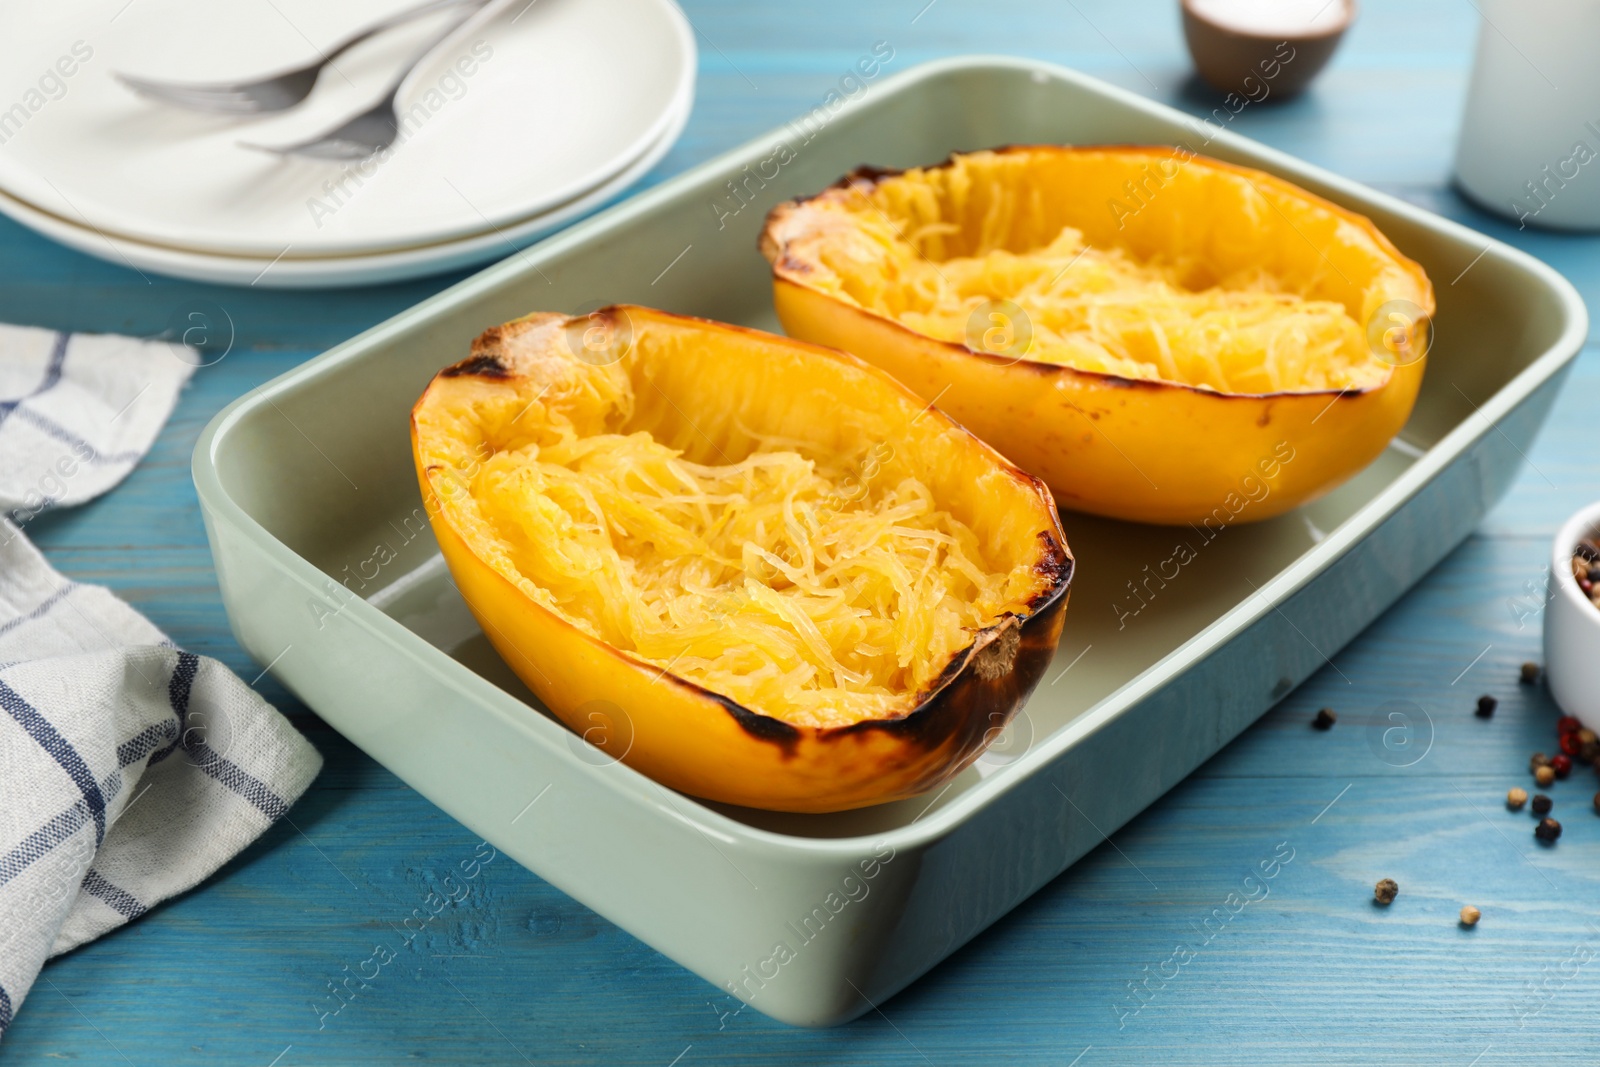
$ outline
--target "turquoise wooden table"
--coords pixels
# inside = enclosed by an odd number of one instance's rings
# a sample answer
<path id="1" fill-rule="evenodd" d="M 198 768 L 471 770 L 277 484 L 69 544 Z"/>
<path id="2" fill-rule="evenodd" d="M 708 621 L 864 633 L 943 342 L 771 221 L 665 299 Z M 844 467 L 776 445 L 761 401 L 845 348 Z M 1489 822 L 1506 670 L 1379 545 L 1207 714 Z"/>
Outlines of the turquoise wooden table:
<path id="1" fill-rule="evenodd" d="M 1527 754 L 1553 746 L 1556 711 L 1541 688 L 1517 685 L 1517 665 L 1537 656 L 1547 542 L 1561 518 L 1600 495 L 1600 440 L 1590 402 L 1600 394 L 1600 352 L 1586 350 L 1514 490 L 1467 543 L 1325 668 L 1176 790 L 924 979 L 854 1024 L 828 1032 L 787 1029 L 734 1002 L 503 857 L 484 867 L 472 890 L 335 1016 L 330 991 L 478 840 L 328 729 L 267 676 L 255 682 L 327 755 L 327 770 L 286 819 L 203 887 L 45 968 L 0 1051 L 6 1064 L 275 1065 L 432 1062 L 515 1064 L 868 1064 L 1365 1063 L 1458 1065 L 1595 1063 L 1600 1056 L 1600 822 L 1588 805 L 1597 780 L 1581 771 L 1552 790 L 1567 832 L 1555 849 L 1536 848 L 1529 818 L 1501 806 L 1507 787 L 1528 784 Z M 262 672 L 233 642 L 223 616 L 187 465 L 200 427 L 232 398 L 452 282 L 452 277 L 358 291 L 297 294 L 202 286 L 150 277 L 66 251 L 11 224 L 0 224 L 0 321 L 155 335 L 193 309 L 225 309 L 232 336 L 213 339 L 227 356 L 199 371 L 149 459 L 120 487 L 91 506 L 37 518 L 28 530 L 63 572 L 115 588 L 186 648 L 221 659 L 248 680 Z M 1191 79 L 1172 0 L 814 2 L 807 5 L 696 0 L 687 5 L 701 49 L 698 103 L 686 135 L 650 179 L 671 175 L 810 107 L 874 41 L 893 44 L 892 70 L 951 53 L 987 51 L 1047 58 L 1202 115 L 1216 102 Z M 1247 135 L 1485 230 L 1551 262 L 1600 310 L 1600 239 L 1524 232 L 1466 206 L 1447 183 L 1477 15 L 1467 0 L 1369 0 L 1341 52 L 1310 95 L 1288 105 L 1249 107 L 1233 123 Z M 1356 723 L 1394 699 L 1423 708 L 1432 747 L 1403 768 Z M 1235 905 L 1245 872 L 1275 854 L 1284 864 L 1266 897 Z M 1371 886 L 1386 875 L 1400 882 L 1403 907 L 1375 908 Z M 1327 734 L 1307 727 L 1322 705 L 1344 718 Z M 1458 928 L 1455 913 L 1468 902 L 1484 911 L 1477 929 Z M 1501 698 L 1488 722 L 1471 712 L 1481 692 Z"/>

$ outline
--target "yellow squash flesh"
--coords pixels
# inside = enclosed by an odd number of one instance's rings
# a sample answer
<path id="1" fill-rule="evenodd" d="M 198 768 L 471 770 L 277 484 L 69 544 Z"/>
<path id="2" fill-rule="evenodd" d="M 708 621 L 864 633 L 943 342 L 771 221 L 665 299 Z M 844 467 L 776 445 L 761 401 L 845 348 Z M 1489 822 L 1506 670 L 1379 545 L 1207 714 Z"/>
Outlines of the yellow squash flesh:
<path id="1" fill-rule="evenodd" d="M 541 313 L 489 330 L 474 343 L 471 357 L 439 373 L 412 411 L 412 440 L 420 484 L 442 552 L 464 598 L 506 664 L 576 733 L 665 785 L 708 799 L 777 810 L 830 811 L 899 799 L 940 785 L 967 765 L 1008 721 L 1039 679 L 1059 641 L 1072 563 L 1046 488 L 885 375 L 847 354 L 741 328 L 635 307 L 615 307 L 577 318 Z"/>
<path id="2" fill-rule="evenodd" d="M 1037 146 L 976 153 L 933 167 L 904 172 L 860 171 L 817 196 L 780 205 L 769 216 L 761 247 L 772 266 L 776 311 L 789 335 L 849 351 L 886 370 L 1050 486 L 1059 506 L 1128 520 L 1220 526 L 1279 515 L 1343 482 L 1378 456 L 1408 419 L 1424 374 L 1435 297 L 1426 275 L 1366 219 L 1273 176 L 1160 147 L 1076 148 Z"/>

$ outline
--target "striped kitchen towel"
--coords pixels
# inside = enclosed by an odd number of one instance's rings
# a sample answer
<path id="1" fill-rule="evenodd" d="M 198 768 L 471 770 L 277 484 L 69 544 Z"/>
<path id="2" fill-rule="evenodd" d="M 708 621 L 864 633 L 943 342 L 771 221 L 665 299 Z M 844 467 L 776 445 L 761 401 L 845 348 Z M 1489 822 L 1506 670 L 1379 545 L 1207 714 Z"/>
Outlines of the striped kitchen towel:
<path id="1" fill-rule="evenodd" d="M 128 474 L 150 448 L 197 363 L 196 351 L 185 346 L 112 335 L 71 334 L 0 324 L 0 512 L 23 524 L 48 508 L 82 503 L 112 488 Z"/>
<path id="2" fill-rule="evenodd" d="M 55 571 L 14 523 L 0 517 L 0 1038 L 47 959 L 97 937 L 205 879 L 271 825 L 304 791 L 320 768 L 321 758 L 285 719 L 221 663 L 177 649 L 158 628 L 103 587 L 72 582 Z M 152 444 L 192 369 L 171 346 L 111 337 L 64 336 L 0 326 L 0 506 L 23 523 L 45 508 L 84 501 L 119 482 Z"/>

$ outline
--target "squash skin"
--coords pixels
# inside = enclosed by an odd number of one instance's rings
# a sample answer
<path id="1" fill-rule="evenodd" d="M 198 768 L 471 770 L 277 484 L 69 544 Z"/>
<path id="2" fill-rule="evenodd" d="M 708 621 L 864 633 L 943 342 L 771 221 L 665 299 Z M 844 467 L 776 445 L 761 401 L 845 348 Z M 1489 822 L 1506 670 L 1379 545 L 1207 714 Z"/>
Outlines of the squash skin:
<path id="1" fill-rule="evenodd" d="M 902 172 L 864 167 L 817 196 L 781 204 L 770 213 L 759 246 L 772 266 L 775 310 L 788 335 L 852 352 L 886 370 L 1048 484 L 1059 507 L 1144 523 L 1225 525 L 1271 518 L 1314 499 L 1351 477 L 1380 455 L 1408 419 L 1425 373 L 1427 355 L 1393 367 L 1386 381 L 1371 388 L 1254 394 L 1223 393 L 1169 381 L 1143 380 L 994 354 L 926 336 L 894 320 L 822 291 L 808 280 L 816 271 L 806 248 L 829 223 L 810 204 L 857 194 Z M 1435 306 L 1432 288 L 1421 268 L 1400 254 L 1370 220 L 1263 173 L 1195 156 L 1182 165 L 1243 176 L 1267 196 L 1309 204 L 1356 230 L 1394 260 L 1388 298 L 1410 300 L 1425 314 L 1409 332 L 1418 342 L 1427 336 Z M 1172 158 L 1172 149 L 1137 147 L 1075 149 L 1052 146 L 1016 146 L 997 153 L 1094 153 L 1111 161 L 1107 166 L 1144 167 Z M 1366 314 L 1380 303 L 1368 291 Z"/>
<path id="2" fill-rule="evenodd" d="M 733 356 L 753 343 L 803 352 L 817 382 L 834 386 L 836 403 L 891 403 L 909 416 L 935 420 L 943 439 L 1016 483 L 1034 503 L 1029 518 L 1038 528 L 1033 568 L 1041 583 L 1025 614 L 1003 616 L 955 656 L 909 714 L 830 728 L 801 727 L 756 712 L 590 635 L 529 598 L 478 554 L 449 520 L 440 501 L 419 428 L 431 398 L 461 388 L 512 387 L 521 372 L 496 327 L 475 342 L 472 356 L 436 376 L 412 413 L 412 438 L 420 485 L 441 551 L 467 604 L 501 657 L 558 718 L 579 734 L 593 727 L 587 710 L 605 706 L 622 712 L 631 730 L 623 762 L 663 784 L 692 795 L 727 803 L 782 811 L 827 812 L 902 799 L 939 786 L 966 767 L 1019 708 L 1046 670 L 1062 633 L 1073 562 L 1046 488 L 900 386 L 851 356 L 741 328 L 629 306 L 595 313 L 626 315 L 637 344 L 651 330 L 689 331 Z M 559 334 L 571 321 L 560 315 L 537 315 L 518 322 Z M 863 387 L 879 391 L 863 401 Z"/>

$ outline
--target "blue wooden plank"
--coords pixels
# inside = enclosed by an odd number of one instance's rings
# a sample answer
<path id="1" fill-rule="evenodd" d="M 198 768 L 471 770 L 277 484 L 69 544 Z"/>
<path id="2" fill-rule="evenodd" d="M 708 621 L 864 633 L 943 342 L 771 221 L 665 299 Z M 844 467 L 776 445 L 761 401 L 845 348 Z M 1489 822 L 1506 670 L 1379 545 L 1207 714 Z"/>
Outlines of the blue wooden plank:
<path id="1" fill-rule="evenodd" d="M 356 971 L 444 871 L 473 856 L 475 839 L 324 726 L 267 677 L 257 687 L 298 721 L 328 758 L 327 770 L 291 816 L 204 887 L 48 967 L 5 1042 L 6 1063 L 370 1063 L 412 1058 L 505 1064 L 831 1064 L 1375 1062 L 1479 1064 L 1590 1061 L 1600 823 L 1587 806 L 1596 779 L 1579 774 L 1552 790 L 1568 832 L 1554 850 L 1534 846 L 1530 818 L 1499 806 L 1506 787 L 1526 783 L 1526 753 L 1550 746 L 1555 711 L 1541 690 L 1515 684 L 1515 665 L 1538 654 L 1537 588 L 1554 525 L 1600 491 L 1588 398 L 1600 390 L 1600 349 L 1586 350 L 1515 488 L 1474 537 L 1325 669 L 1166 798 L 918 984 L 854 1025 L 825 1033 L 789 1030 L 739 1006 L 504 858 L 485 867 L 470 893 L 334 1015 L 328 987 Z M 340 293 L 275 293 L 143 278 L 0 224 L 0 320 L 151 334 L 201 299 L 225 306 L 237 322 L 237 349 L 197 375 L 150 458 L 114 493 L 79 510 L 41 517 L 30 530 L 67 574 L 112 585 L 184 645 L 257 675 L 226 629 L 188 475 L 188 454 L 202 424 L 231 398 L 447 284 L 446 278 Z M 648 180 L 661 178 L 752 136 L 817 101 L 844 67 L 876 39 L 895 43 L 895 68 L 954 52 L 1007 51 L 1065 63 L 1201 115 L 1215 102 L 1189 78 L 1173 3 L 1078 0 L 1066 6 L 958 1 L 787 5 L 701 0 L 687 5 L 701 42 L 700 101 L 682 142 Z M 1475 26 L 1472 7 L 1444 0 L 1372 0 L 1322 82 L 1300 102 L 1245 110 L 1237 124 L 1247 134 L 1506 238 L 1557 265 L 1600 308 L 1600 249 L 1595 239 L 1521 232 L 1464 204 L 1448 188 L 1450 158 Z M 1427 755 L 1407 766 L 1382 744 L 1388 704 L 1408 700 L 1432 727 Z M 1387 911 L 1370 904 L 1371 883 L 1387 875 L 1402 883 L 1401 898 Z M 1268 882 L 1244 880 L 1287 843 L 1294 856 Z M 1495 719 L 1473 718 L 1470 702 L 1486 690 L 1503 698 Z M 1338 708 L 1341 723 L 1324 735 L 1306 724 L 1320 705 Z M 1476 931 L 1459 930 L 1453 915 L 1469 901 L 1485 912 Z M 1230 908 L 1229 893 L 1261 898 Z"/>

